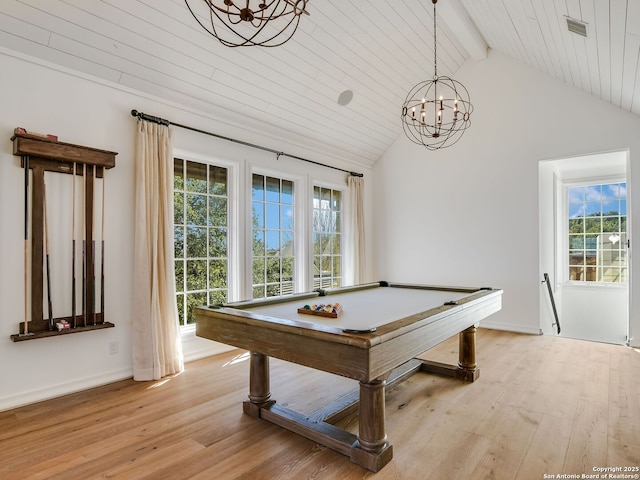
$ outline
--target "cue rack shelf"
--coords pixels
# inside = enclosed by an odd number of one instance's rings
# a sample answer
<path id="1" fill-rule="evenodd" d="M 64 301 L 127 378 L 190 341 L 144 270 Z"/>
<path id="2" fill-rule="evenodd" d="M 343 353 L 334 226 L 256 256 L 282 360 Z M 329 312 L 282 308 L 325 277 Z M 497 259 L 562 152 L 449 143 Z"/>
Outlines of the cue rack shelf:
<path id="1" fill-rule="evenodd" d="M 12 137 L 13 145 L 13 155 L 21 157 L 21 168 L 27 165 L 31 172 L 31 180 L 28 184 L 30 192 L 31 215 L 29 224 L 31 233 L 30 244 L 30 319 L 25 318 L 19 325 L 19 334 L 10 335 L 13 342 L 64 335 L 114 327 L 113 323 L 105 321 L 103 312 L 96 312 L 96 278 L 95 253 L 92 248 L 86 248 L 84 260 L 86 269 L 86 279 L 81 284 L 81 295 L 77 296 L 80 301 L 84 299 L 86 307 L 84 312 L 76 312 L 77 327 L 58 331 L 55 327 L 56 322 L 68 321 L 73 326 L 72 315 L 53 319 L 55 329 L 51 329 L 49 318 L 44 315 L 44 285 L 45 207 L 45 186 L 44 171 L 65 174 L 73 174 L 74 163 L 76 167 L 76 175 L 84 178 L 84 184 L 79 193 L 81 198 L 84 191 L 84 211 L 80 213 L 80 221 L 84 212 L 83 239 L 85 246 L 90 246 L 94 240 L 93 221 L 95 207 L 94 202 L 95 178 L 103 178 L 106 170 L 115 167 L 115 152 L 61 142 L 57 141 L 57 137 L 49 135 L 32 134 L 21 128 L 16 128 Z M 25 321 L 28 321 L 28 335 L 25 335 Z M 87 325 L 80 325 L 84 317 Z M 75 206 L 73 206 L 71 215 L 75 215 Z"/>

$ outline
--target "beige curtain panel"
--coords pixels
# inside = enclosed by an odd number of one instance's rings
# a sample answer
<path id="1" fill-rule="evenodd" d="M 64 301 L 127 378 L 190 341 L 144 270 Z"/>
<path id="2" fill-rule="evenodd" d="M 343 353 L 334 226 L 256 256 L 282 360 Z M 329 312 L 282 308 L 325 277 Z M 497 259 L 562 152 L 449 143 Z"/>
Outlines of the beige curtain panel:
<path id="1" fill-rule="evenodd" d="M 347 179 L 347 183 L 349 188 L 349 197 L 352 213 L 350 216 L 350 230 L 352 233 L 352 254 L 351 256 L 352 260 L 353 284 L 358 284 L 366 281 L 365 235 L 364 212 L 364 178 L 350 175 Z"/>
<path id="2" fill-rule="evenodd" d="M 170 127 L 138 119 L 137 126 L 135 163 L 135 206 L 133 312 L 133 371 L 135 380 L 156 380 L 165 376 L 181 372 L 184 367 L 176 304 L 173 231 L 173 158 Z"/>

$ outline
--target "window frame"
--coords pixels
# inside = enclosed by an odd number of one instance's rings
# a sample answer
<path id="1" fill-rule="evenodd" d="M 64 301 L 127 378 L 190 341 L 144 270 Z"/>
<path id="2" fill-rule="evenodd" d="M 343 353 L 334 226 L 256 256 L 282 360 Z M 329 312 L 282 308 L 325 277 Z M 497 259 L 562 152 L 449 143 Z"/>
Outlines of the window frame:
<path id="1" fill-rule="evenodd" d="M 253 178 L 255 174 L 265 178 L 274 178 L 282 182 L 284 181 L 291 182 L 293 186 L 292 204 L 293 210 L 293 257 L 294 267 L 292 285 L 292 293 L 299 292 L 298 278 L 300 275 L 299 263 L 302 257 L 299 256 L 299 252 L 300 234 L 303 233 L 298 203 L 301 197 L 298 193 L 301 182 L 296 177 L 271 170 L 266 170 L 259 168 L 252 168 L 247 175 L 247 180 L 249 185 L 245 195 L 247 203 L 247 214 L 246 218 L 251 220 L 247 223 L 245 233 L 248 237 L 249 241 L 247 243 L 248 252 L 246 257 L 250 274 L 245 279 L 247 283 L 246 288 L 251 294 L 246 298 L 270 298 L 268 297 L 253 297 L 253 263 L 254 259 L 253 244 Z M 265 197 L 263 203 L 267 204 L 272 203 Z M 277 231 L 282 233 L 282 221 Z M 265 224 L 264 231 L 269 230 Z"/>
<path id="2" fill-rule="evenodd" d="M 215 167 L 227 168 L 227 301 L 232 301 L 238 297 L 239 287 L 239 255 L 232 255 L 232 251 L 237 251 L 240 243 L 242 230 L 237 224 L 240 217 L 238 201 L 240 167 L 238 163 L 226 160 L 215 156 L 201 155 L 174 149 L 172 157 L 173 161 L 178 158 L 187 161 L 195 162 Z M 195 332 L 195 323 L 190 324 L 186 323 L 178 325 L 183 333 Z M 176 309 L 177 307 L 177 291 L 176 293 Z M 174 184 L 172 180 L 172 190 Z"/>
<path id="3" fill-rule="evenodd" d="M 349 223 L 350 208 L 347 183 L 338 180 L 340 174 L 305 169 L 305 165 L 295 166 L 288 171 L 286 165 L 276 168 L 243 158 L 223 158 L 219 155 L 206 155 L 175 148 L 171 157 L 226 168 L 228 173 L 228 221 L 228 302 L 251 299 L 253 294 L 252 281 L 252 181 L 253 173 L 292 181 L 294 185 L 294 256 L 295 260 L 294 279 L 294 293 L 313 290 L 313 186 L 338 190 L 342 193 L 342 280 L 344 285 L 350 274 L 345 270 L 349 264 L 347 257 L 352 253 L 345 247 L 350 238 Z M 192 335 L 195 331 L 195 324 L 179 325 L 183 335 Z"/>
<path id="4" fill-rule="evenodd" d="M 629 282 L 629 250 L 627 245 L 626 250 L 627 273 L 624 281 L 618 282 L 593 281 L 581 280 L 571 280 L 570 273 L 570 265 L 569 222 L 570 218 L 569 211 L 569 189 L 576 187 L 609 185 L 610 184 L 622 183 L 626 184 L 627 192 L 626 210 L 625 214 L 626 222 L 626 230 L 627 240 L 629 237 L 629 222 L 628 179 L 623 175 L 612 175 L 610 176 L 598 176 L 575 179 L 570 179 L 560 180 L 560 185 L 562 193 L 558 218 L 560 225 L 559 231 L 561 232 L 559 246 L 559 261 L 561 277 L 564 285 L 575 287 L 594 288 L 628 288 Z"/>
<path id="5" fill-rule="evenodd" d="M 340 262 L 340 286 L 344 286 L 346 275 L 345 269 L 346 265 L 346 261 L 345 263 L 347 235 L 346 236 L 347 224 L 346 220 L 347 216 L 349 195 L 346 185 L 339 186 L 321 182 L 313 182 L 310 190 L 311 211 L 310 216 L 311 230 L 310 247 L 311 269 L 309 273 L 311 277 L 311 282 L 312 288 L 316 288 L 314 274 L 314 260 L 315 254 L 313 238 L 315 234 L 314 227 L 314 192 L 316 187 L 321 189 L 330 190 L 331 192 L 338 191 L 341 193 L 341 207 L 340 212 L 341 218 L 340 223 L 341 227 L 340 234 L 341 239 Z M 331 278 L 335 278 L 332 274 Z M 320 288 L 323 288 L 321 283 Z"/>

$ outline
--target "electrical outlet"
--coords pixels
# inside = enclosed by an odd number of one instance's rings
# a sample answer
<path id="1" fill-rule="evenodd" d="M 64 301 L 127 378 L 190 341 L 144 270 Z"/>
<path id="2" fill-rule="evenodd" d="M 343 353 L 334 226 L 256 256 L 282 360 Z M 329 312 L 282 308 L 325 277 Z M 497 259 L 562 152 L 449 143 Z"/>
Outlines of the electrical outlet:
<path id="1" fill-rule="evenodd" d="M 111 355 L 116 354 L 119 352 L 119 342 L 117 341 L 111 341 L 109 344 L 109 352 Z"/>

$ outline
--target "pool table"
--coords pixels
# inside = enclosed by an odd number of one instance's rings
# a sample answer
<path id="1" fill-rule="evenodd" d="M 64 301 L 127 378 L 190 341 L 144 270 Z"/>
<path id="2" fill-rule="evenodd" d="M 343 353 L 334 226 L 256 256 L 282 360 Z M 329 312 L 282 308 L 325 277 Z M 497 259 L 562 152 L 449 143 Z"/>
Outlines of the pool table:
<path id="1" fill-rule="evenodd" d="M 480 376 L 475 357 L 475 340 L 477 323 L 501 309 L 502 290 L 491 288 L 469 288 L 377 282 L 369 284 L 249 301 L 196 308 L 196 335 L 250 351 L 249 394 L 242 407 L 245 413 L 274 423 L 349 456 L 351 461 L 375 472 L 388 463 L 394 454 L 385 430 L 385 389 L 419 371 L 435 373 L 473 382 Z M 359 389 L 310 415 L 304 415 L 280 405 L 271 398 L 269 374 L 269 356 L 357 380 Z M 455 334 L 459 334 L 459 360 L 457 365 L 447 365 L 414 358 Z M 331 424 L 357 409 L 359 416 L 357 436 Z M 316 313 L 312 305 L 333 305 L 340 304 L 340 310 L 334 318 Z M 298 313 L 306 306 L 310 311 Z"/>

